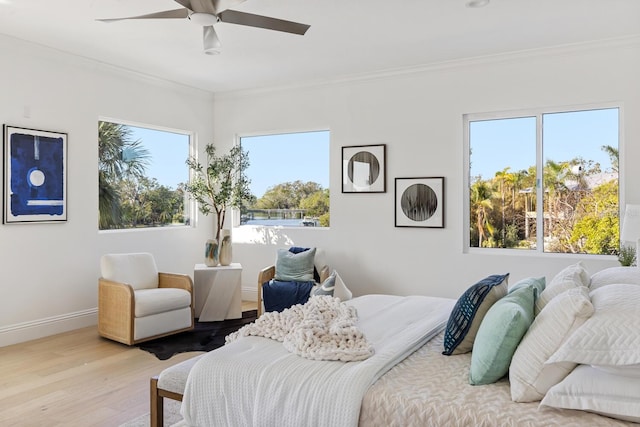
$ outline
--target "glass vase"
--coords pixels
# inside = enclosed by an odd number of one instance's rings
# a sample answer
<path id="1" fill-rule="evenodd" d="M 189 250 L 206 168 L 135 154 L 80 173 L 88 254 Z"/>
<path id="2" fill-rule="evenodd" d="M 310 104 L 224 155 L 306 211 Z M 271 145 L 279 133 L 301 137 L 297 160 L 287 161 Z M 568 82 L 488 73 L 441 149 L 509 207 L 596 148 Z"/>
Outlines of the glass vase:
<path id="1" fill-rule="evenodd" d="M 221 230 L 221 238 L 219 259 L 220 265 L 227 266 L 231 264 L 232 260 L 232 250 L 231 235 L 229 230 Z"/>
<path id="2" fill-rule="evenodd" d="M 205 246 L 205 257 L 204 262 L 206 266 L 211 267 L 216 267 L 219 263 L 219 245 L 217 239 L 207 239 Z"/>

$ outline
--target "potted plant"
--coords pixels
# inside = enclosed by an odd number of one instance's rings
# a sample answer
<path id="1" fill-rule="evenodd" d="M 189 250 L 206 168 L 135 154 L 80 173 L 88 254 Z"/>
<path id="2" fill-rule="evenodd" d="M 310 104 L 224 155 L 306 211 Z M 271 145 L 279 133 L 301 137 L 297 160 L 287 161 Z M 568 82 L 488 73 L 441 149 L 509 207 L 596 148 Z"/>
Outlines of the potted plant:
<path id="1" fill-rule="evenodd" d="M 636 248 L 632 246 L 621 245 L 620 250 L 618 257 L 619 263 L 620 261 L 621 266 L 632 266 L 636 265 Z"/>
<path id="2" fill-rule="evenodd" d="M 223 228 L 228 207 L 239 208 L 246 202 L 250 201 L 252 197 L 249 188 L 249 181 L 245 173 L 249 164 L 247 152 L 243 151 L 241 145 L 236 145 L 225 155 L 217 155 L 215 145 L 209 144 L 205 147 L 206 163 L 200 163 L 194 156 L 187 159 L 186 163 L 192 172 L 192 177 L 189 183 L 185 186 L 185 190 L 198 204 L 200 212 L 205 215 L 216 213 L 216 231 L 215 238 L 207 240 L 205 252 L 205 264 L 209 266 L 216 266 L 222 257 L 222 265 L 228 265 L 231 261 L 230 236 L 226 235 L 221 243 L 221 232 Z"/>

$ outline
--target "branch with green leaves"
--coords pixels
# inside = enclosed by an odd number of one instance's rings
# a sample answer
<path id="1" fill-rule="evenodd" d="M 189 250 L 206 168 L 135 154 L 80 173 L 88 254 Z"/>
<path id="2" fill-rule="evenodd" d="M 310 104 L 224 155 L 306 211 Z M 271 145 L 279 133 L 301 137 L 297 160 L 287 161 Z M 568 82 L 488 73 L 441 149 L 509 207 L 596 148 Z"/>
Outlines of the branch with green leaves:
<path id="1" fill-rule="evenodd" d="M 249 187 L 250 180 L 246 177 L 246 170 L 249 165 L 248 152 L 243 151 L 241 145 L 235 145 L 226 155 L 217 155 L 215 145 L 209 144 L 205 147 L 206 163 L 202 164 L 194 156 L 187 159 L 186 163 L 192 172 L 191 182 L 185 186 L 185 190 L 197 203 L 201 214 L 208 215 L 215 212 L 216 216 L 216 239 L 220 239 L 220 231 L 224 225 L 227 208 L 239 208 L 245 203 L 251 200 L 252 196 Z"/>

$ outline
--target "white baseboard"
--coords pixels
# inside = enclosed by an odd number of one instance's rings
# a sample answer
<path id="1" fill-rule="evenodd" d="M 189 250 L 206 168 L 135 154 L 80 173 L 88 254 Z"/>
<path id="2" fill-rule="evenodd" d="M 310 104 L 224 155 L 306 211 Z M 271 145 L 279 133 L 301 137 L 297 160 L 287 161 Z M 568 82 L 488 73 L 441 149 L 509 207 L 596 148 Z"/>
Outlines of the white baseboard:
<path id="1" fill-rule="evenodd" d="M 97 325 L 97 308 L 85 310 L 56 316 L 0 327 L 0 347 L 11 345 L 65 332 L 93 325 Z M 253 287 L 243 287 L 241 291 L 243 301 L 257 301 L 257 289 Z"/>
<path id="2" fill-rule="evenodd" d="M 242 293 L 242 300 L 245 301 L 257 301 L 257 289 L 254 287 L 243 287 L 241 291 Z"/>
<path id="3" fill-rule="evenodd" d="M 0 347 L 11 345 L 65 332 L 93 325 L 97 325 L 97 308 L 93 308 L 80 311 L 16 324 L 0 327 Z"/>

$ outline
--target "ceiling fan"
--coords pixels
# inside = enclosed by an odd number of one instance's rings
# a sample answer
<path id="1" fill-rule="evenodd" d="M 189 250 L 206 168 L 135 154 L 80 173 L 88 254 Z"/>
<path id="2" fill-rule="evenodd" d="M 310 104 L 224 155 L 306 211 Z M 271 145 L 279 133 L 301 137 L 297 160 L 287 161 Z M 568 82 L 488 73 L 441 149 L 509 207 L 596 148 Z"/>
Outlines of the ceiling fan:
<path id="1" fill-rule="evenodd" d="M 209 54 L 220 54 L 221 44 L 214 29 L 214 24 L 221 22 L 243 25 L 301 35 L 304 35 L 310 26 L 305 24 L 237 11 L 229 9 L 242 3 L 247 0 L 173 0 L 184 7 L 179 9 L 164 11 L 136 16 L 120 18 L 98 19 L 98 21 L 109 22 L 132 19 L 188 19 L 192 22 L 203 27 L 203 37 L 204 53 Z"/>

